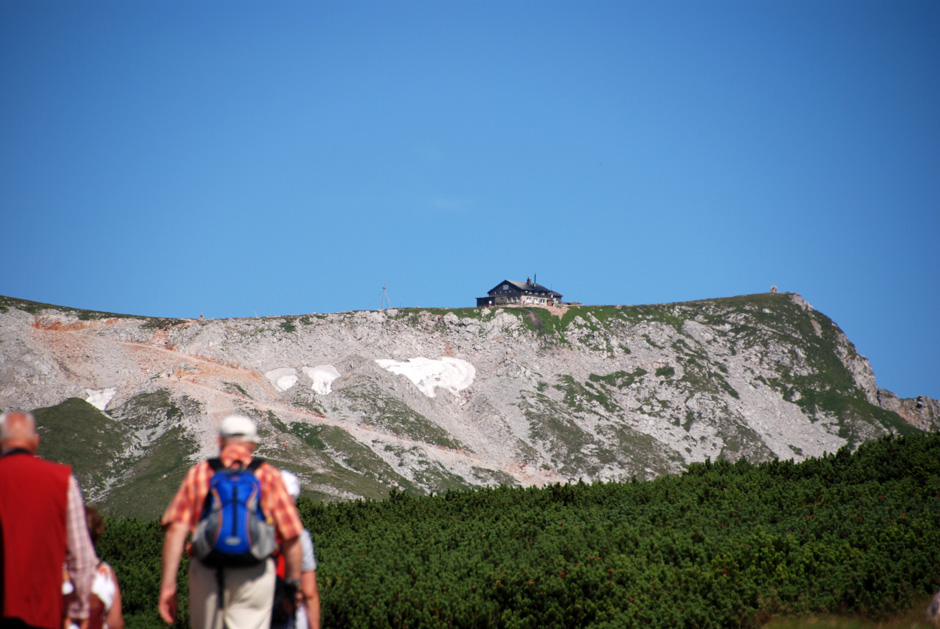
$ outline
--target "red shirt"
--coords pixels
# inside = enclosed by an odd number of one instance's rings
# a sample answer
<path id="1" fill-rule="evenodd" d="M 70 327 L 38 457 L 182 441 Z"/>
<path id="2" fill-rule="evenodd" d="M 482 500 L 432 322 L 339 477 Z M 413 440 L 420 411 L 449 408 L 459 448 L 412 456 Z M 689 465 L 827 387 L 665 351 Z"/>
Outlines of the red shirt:
<path id="1" fill-rule="evenodd" d="M 61 627 L 63 616 L 62 575 L 66 560 L 68 495 L 71 469 L 67 466 L 43 460 L 24 451 L 3 455 L 0 459 L 0 532 L 2 536 L 0 547 L 0 604 L 3 619 L 18 618 L 30 626 L 54 629 Z"/>

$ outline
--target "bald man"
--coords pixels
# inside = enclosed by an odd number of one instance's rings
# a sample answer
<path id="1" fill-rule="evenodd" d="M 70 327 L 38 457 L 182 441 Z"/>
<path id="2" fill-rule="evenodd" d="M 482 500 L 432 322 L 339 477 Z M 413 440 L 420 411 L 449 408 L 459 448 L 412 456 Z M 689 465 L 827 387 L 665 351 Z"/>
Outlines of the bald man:
<path id="1" fill-rule="evenodd" d="M 7 629 L 28 628 L 60 629 L 66 615 L 82 628 L 87 625 L 90 588 L 98 561 L 88 532 L 81 492 L 69 466 L 49 462 L 35 456 L 39 441 L 33 414 L 21 411 L 9 411 L 0 416 L 0 547 L 0 559 L 3 567 L 0 576 L 0 628 Z M 62 581 L 63 564 L 77 592 L 68 610 L 63 610 Z"/>

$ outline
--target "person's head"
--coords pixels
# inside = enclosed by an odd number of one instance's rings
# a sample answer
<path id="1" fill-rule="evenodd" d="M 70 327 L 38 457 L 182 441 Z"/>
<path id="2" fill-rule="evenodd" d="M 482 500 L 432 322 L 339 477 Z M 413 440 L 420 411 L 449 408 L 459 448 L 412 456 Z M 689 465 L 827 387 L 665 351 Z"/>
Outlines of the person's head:
<path id="1" fill-rule="evenodd" d="M 105 522 L 104 518 L 96 508 L 92 506 L 86 506 L 86 519 L 91 539 L 93 544 L 96 544 L 98 540 L 105 530 Z"/>
<path id="2" fill-rule="evenodd" d="M 282 469 L 281 468 L 280 473 L 286 489 L 295 503 L 301 492 L 301 487 L 299 479 L 296 475 L 288 470 Z"/>
<path id="3" fill-rule="evenodd" d="M 247 417 L 238 415 L 230 415 L 221 421 L 219 434 L 220 448 L 229 443 L 237 442 L 245 444 L 252 452 L 256 448 L 259 441 L 257 427 L 254 421 Z"/>
<path id="4" fill-rule="evenodd" d="M 9 410 L 0 417 L 0 451 L 5 451 L 17 448 L 22 448 L 34 453 L 38 450 L 39 436 L 36 431 L 35 418 L 31 413 L 17 410 Z"/>

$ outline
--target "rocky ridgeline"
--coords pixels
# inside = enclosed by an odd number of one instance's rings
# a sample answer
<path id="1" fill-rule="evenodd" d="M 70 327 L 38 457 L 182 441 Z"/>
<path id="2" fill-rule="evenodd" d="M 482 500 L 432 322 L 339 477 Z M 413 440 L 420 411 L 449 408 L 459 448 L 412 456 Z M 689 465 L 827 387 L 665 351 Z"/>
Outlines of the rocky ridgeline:
<path id="1" fill-rule="evenodd" d="M 94 313 L 0 297 L 0 405 L 39 409 L 44 441 L 91 444 L 112 471 L 87 475 L 88 490 L 120 511 L 139 514 L 134 498 L 144 480 L 173 486 L 188 463 L 216 451 L 216 427 L 222 417 L 237 410 L 258 419 L 264 440 L 260 455 L 300 472 L 306 491 L 325 500 L 381 496 L 392 486 L 419 493 L 471 486 L 649 478 L 707 458 L 804 459 L 890 433 L 938 429 L 940 408 L 933 399 L 902 400 L 876 386 L 871 367 L 833 322 L 793 294 L 766 294 L 652 306 L 574 306 L 551 312 L 535 308 L 429 310 L 415 309 L 221 320 L 168 320 Z"/>

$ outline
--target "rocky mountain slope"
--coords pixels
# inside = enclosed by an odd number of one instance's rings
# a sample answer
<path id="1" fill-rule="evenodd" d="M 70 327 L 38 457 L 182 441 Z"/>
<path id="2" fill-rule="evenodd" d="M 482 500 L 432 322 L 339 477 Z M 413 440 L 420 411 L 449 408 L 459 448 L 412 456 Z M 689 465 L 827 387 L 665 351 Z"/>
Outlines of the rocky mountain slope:
<path id="1" fill-rule="evenodd" d="M 163 509 L 189 463 L 215 453 L 218 421 L 235 411 L 257 418 L 264 439 L 259 455 L 300 474 L 306 494 L 324 500 L 383 497 L 391 487 L 418 493 L 501 483 L 532 485 L 569 481 L 602 481 L 653 477 L 708 458 L 804 459 L 883 435 L 939 428 L 940 405 L 933 399 L 904 400 L 877 388 L 870 366 L 832 321 L 794 294 L 763 294 L 652 306 L 569 306 L 558 309 L 526 308 L 412 309 L 220 320 L 170 320 L 91 312 L 0 297 L 0 406 L 35 409 L 42 431 L 41 454 L 73 464 L 89 499 L 117 514 L 153 517 Z"/>

